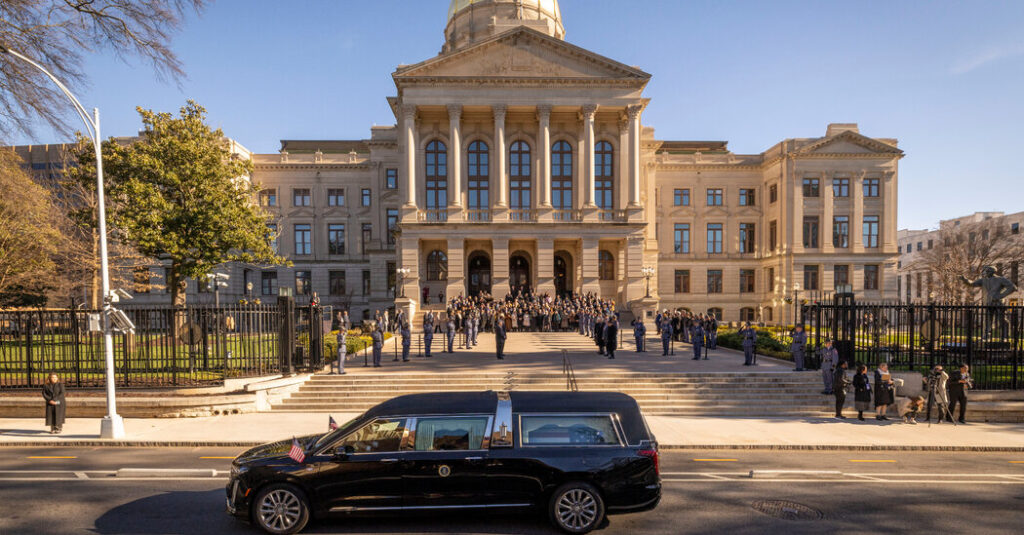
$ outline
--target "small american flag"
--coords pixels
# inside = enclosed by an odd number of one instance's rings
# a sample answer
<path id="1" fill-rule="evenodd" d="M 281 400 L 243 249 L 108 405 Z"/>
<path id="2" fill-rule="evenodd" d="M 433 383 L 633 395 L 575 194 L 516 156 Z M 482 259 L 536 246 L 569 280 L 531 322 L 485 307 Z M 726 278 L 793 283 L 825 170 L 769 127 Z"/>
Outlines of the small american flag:
<path id="1" fill-rule="evenodd" d="M 338 425 L 336 421 L 333 418 L 333 416 L 329 416 L 329 430 L 334 430 L 338 429 Z"/>
<path id="2" fill-rule="evenodd" d="M 305 456 L 304 452 L 302 448 L 295 438 L 293 437 L 292 445 L 289 451 L 288 456 L 294 460 L 299 463 L 304 463 Z"/>

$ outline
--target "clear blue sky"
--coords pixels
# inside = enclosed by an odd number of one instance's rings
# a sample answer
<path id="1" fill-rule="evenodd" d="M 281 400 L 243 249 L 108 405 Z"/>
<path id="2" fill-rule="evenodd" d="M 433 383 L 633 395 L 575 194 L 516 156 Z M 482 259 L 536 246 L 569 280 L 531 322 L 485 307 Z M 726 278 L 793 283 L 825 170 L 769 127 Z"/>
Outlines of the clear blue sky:
<path id="1" fill-rule="evenodd" d="M 822 136 L 828 122 L 857 122 L 865 135 L 898 138 L 907 156 L 900 162 L 900 228 L 934 227 L 938 220 L 975 211 L 1022 211 L 1020 196 L 1024 83 L 1024 1 L 818 1 L 560 0 L 568 41 L 653 74 L 647 93 L 653 100 L 643 119 L 661 139 L 728 140 L 734 153 L 759 153 L 784 138 Z M 323 0 L 317 1 L 219 0 L 199 18 L 191 17 L 173 43 L 189 75 L 179 85 L 159 81 L 145 64 L 127 64 L 102 54 L 88 60 L 91 86 L 79 92 L 84 104 L 102 109 L 105 135 L 131 135 L 141 127 L 134 106 L 175 112 L 188 97 L 208 107 L 211 122 L 255 152 L 277 152 L 280 139 L 366 138 L 371 125 L 395 123 L 384 98 L 396 93 L 390 75 L 396 65 L 424 60 L 439 52 L 448 4 L 447 0 Z M 40 128 L 38 142 L 60 141 L 65 138 Z"/>

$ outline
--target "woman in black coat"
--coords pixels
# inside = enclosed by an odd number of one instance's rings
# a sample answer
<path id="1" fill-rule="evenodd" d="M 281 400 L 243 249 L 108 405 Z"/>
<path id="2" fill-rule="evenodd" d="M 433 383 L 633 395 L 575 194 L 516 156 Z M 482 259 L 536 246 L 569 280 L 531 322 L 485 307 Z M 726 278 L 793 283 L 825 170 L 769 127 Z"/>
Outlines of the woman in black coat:
<path id="1" fill-rule="evenodd" d="M 893 403 L 895 398 L 894 391 L 894 383 L 888 368 L 888 364 L 884 362 L 879 364 L 878 368 L 874 371 L 874 394 L 875 398 L 874 402 L 876 409 L 876 420 L 888 420 L 886 413 L 889 405 Z"/>
<path id="2" fill-rule="evenodd" d="M 867 369 L 867 365 L 858 365 L 856 374 L 853 379 L 853 383 L 855 392 L 855 407 L 858 412 L 858 419 L 864 422 L 863 412 L 870 409 L 872 394 L 870 382 L 866 373 Z"/>
<path id="3" fill-rule="evenodd" d="M 45 411 L 46 425 L 50 426 L 52 434 L 60 433 L 65 419 L 65 389 L 57 374 L 50 374 L 43 387 L 42 393 L 45 401 Z"/>

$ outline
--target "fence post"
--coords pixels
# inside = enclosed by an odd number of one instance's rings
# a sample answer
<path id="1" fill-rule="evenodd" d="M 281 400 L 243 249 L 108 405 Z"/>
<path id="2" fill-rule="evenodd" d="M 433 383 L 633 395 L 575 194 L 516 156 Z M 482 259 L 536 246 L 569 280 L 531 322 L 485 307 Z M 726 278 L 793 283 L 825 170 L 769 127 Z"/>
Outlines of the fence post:
<path id="1" fill-rule="evenodd" d="M 295 308 L 294 298 L 290 296 L 278 296 L 278 313 L 280 320 L 278 345 L 280 370 L 282 374 L 289 375 L 294 375 L 294 365 L 293 360 L 295 333 Z"/>
<path id="2" fill-rule="evenodd" d="M 81 386 L 80 349 L 80 336 L 78 322 L 78 315 L 76 310 L 72 308 L 69 311 L 71 317 L 71 321 L 70 321 L 72 333 L 71 339 L 75 370 L 75 380 L 77 388 Z"/>
<path id="3" fill-rule="evenodd" d="M 973 350 L 974 328 L 974 321 L 973 306 L 968 305 L 964 310 L 966 318 L 967 328 L 965 354 L 968 365 L 973 369 Z"/>
<path id="4" fill-rule="evenodd" d="M 27 313 L 23 314 L 19 314 L 20 317 L 28 319 L 22 322 L 26 333 L 25 338 L 26 380 L 26 386 L 32 386 L 32 371 L 33 373 L 32 346 L 33 342 L 32 337 L 32 318 L 31 313 Z"/>

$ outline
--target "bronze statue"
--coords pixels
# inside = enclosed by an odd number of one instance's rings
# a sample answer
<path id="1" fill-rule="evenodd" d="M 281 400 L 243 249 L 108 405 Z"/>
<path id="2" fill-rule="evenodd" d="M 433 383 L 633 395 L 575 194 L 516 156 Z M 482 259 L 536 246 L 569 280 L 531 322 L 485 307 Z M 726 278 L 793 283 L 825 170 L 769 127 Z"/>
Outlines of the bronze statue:
<path id="1" fill-rule="evenodd" d="M 996 276 L 996 271 L 994 267 L 990 266 L 983 266 L 981 277 L 974 281 L 971 281 L 962 275 L 960 277 L 963 283 L 973 287 L 980 287 L 984 290 L 983 305 L 988 306 L 1001 306 L 1003 299 L 1017 290 L 1016 286 L 1007 278 L 1000 276 Z"/>

